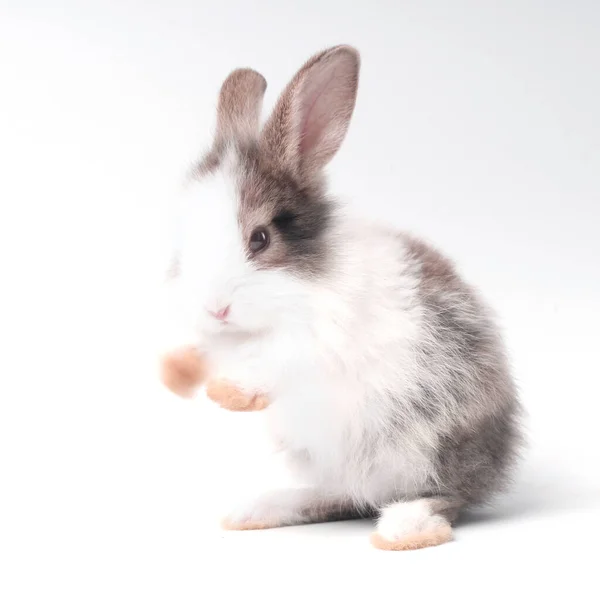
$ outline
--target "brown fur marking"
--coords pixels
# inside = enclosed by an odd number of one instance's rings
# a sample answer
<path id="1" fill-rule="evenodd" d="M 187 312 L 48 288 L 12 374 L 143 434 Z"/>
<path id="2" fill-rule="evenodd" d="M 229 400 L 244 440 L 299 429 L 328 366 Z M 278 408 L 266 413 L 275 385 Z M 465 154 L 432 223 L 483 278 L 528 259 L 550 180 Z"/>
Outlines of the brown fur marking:
<path id="1" fill-rule="evenodd" d="M 461 282 L 457 275 L 453 263 L 446 257 L 437 250 L 417 238 L 404 234 L 403 238 L 410 257 L 416 260 L 421 266 L 421 273 L 422 277 L 421 284 L 423 291 L 426 291 L 428 287 L 434 284 L 438 286 L 442 286 L 446 289 L 456 289 L 460 287 Z"/>

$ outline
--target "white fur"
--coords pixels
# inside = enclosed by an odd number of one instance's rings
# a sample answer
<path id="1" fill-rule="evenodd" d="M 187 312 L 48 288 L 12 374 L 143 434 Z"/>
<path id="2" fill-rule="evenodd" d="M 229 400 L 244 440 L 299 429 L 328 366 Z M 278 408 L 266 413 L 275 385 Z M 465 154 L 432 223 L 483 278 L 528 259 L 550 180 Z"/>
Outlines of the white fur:
<path id="1" fill-rule="evenodd" d="M 436 530 L 440 527 L 448 526 L 449 522 L 442 516 L 434 514 L 431 509 L 431 500 L 425 499 L 420 499 L 415 501 L 405 502 L 398 502 L 390 505 L 383 509 L 380 517 L 377 522 L 377 532 L 384 538 L 389 541 L 397 541 L 408 535 Z"/>
<path id="2" fill-rule="evenodd" d="M 230 380 L 246 390 L 266 392 L 273 401 L 266 413 L 272 433 L 282 445 L 299 477 L 331 493 L 347 496 L 360 505 L 378 506 L 401 494 L 418 493 L 430 473 L 431 432 L 424 428 L 393 446 L 382 446 L 377 452 L 368 446 L 377 444 L 377 435 L 390 419 L 390 398 L 401 399 L 411 384 L 412 360 L 410 346 L 421 334 L 421 312 L 415 296 L 418 280 L 408 262 L 403 260 L 400 240 L 395 232 L 341 215 L 336 229 L 334 277 L 318 283 L 302 280 L 282 270 L 256 270 L 246 258 L 236 219 L 236 166 L 231 160 L 224 170 L 190 186 L 181 255 L 179 284 L 188 315 L 193 315 L 200 346 L 207 351 L 214 364 L 215 375 Z M 207 312 L 231 304 L 231 323 L 222 326 Z"/>
<path id="3" fill-rule="evenodd" d="M 348 219 L 340 226 L 337 276 L 326 284 L 310 286 L 310 327 L 303 334 L 297 333 L 293 340 L 302 340 L 301 350 L 277 384 L 274 405 L 268 410 L 272 425 L 292 456 L 291 464 L 303 479 L 338 494 L 345 494 L 359 504 L 376 506 L 401 493 L 414 493 L 422 487 L 429 472 L 429 457 L 425 438 L 415 444 L 407 443 L 402 450 L 385 447 L 368 457 L 363 456 L 365 439 L 373 432 L 372 444 L 389 418 L 390 397 L 401 398 L 408 381 L 398 377 L 398 371 L 410 374 L 412 366 L 409 345 L 419 333 L 419 308 L 412 295 L 416 286 L 414 275 L 408 269 L 403 276 L 399 239 L 390 232 Z M 391 285 L 406 289 L 406 296 L 389 293 Z M 303 356 L 303 369 L 297 369 L 296 360 Z M 278 344 L 272 351 L 280 354 Z"/>
<path id="4" fill-rule="evenodd" d="M 244 528 L 244 526 L 270 526 L 293 525 L 310 522 L 321 505 L 325 506 L 325 501 L 313 488 L 298 488 L 271 491 L 263 494 L 256 498 L 239 504 L 229 512 L 226 519 L 229 527 L 236 528 Z"/>

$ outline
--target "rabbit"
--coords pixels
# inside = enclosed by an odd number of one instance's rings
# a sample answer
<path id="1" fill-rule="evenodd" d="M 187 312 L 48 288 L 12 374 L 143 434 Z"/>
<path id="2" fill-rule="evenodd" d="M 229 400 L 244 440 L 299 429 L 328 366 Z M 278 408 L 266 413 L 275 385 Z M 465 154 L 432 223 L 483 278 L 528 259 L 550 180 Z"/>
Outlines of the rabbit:
<path id="1" fill-rule="evenodd" d="M 460 277 L 453 263 L 440 252 L 411 234 L 354 216 L 327 192 L 324 170 L 343 142 L 356 104 L 361 56 L 353 46 L 338 45 L 319 52 L 306 62 L 283 91 L 264 127 L 259 120 L 267 81 L 253 69 L 236 69 L 226 78 L 219 93 L 214 141 L 189 175 L 182 196 L 182 228 L 170 278 L 188 315 L 195 343 L 181 352 L 197 364 L 197 376 L 187 374 L 171 387 L 186 395 L 210 373 L 207 394 L 230 410 L 260 410 L 299 487 L 272 491 L 243 503 L 224 518 L 223 527 L 236 530 L 259 529 L 350 518 L 375 518 L 371 542 L 378 549 L 397 550 L 424 548 L 452 540 L 455 520 L 466 508 L 488 502 L 509 483 L 522 446 L 521 406 L 495 315 L 473 287 Z"/>

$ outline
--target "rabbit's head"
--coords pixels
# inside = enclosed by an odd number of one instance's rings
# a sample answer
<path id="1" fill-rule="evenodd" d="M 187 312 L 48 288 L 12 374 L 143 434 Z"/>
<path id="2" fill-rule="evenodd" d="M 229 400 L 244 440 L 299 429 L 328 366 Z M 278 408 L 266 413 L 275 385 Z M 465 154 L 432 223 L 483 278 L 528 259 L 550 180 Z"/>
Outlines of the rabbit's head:
<path id="1" fill-rule="evenodd" d="M 337 46 L 315 55 L 297 73 L 280 96 L 269 119 L 261 130 L 260 115 L 266 83 L 261 75 L 251 69 L 239 69 L 231 73 L 223 83 L 219 96 L 216 133 L 212 146 L 195 169 L 186 191 L 183 243 L 179 257 L 179 274 L 189 288 L 199 315 L 199 325 L 205 332 L 243 334 L 269 329 L 282 319 L 305 317 L 309 304 L 307 300 L 330 270 L 335 226 L 335 206 L 325 195 L 323 169 L 338 150 L 346 134 L 355 103 L 358 84 L 359 54 L 351 47 Z"/>

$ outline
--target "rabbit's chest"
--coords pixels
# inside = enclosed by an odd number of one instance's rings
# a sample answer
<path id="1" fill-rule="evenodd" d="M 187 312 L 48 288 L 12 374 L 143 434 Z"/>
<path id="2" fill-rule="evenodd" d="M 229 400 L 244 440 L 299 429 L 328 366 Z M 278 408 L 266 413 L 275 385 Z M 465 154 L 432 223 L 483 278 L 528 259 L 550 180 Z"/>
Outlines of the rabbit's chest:
<path id="1" fill-rule="evenodd" d="M 251 392 L 260 391 L 270 398 L 271 404 L 265 412 L 273 438 L 285 447 L 323 461 L 332 462 L 339 457 L 350 427 L 355 427 L 359 422 L 356 417 L 362 394 L 360 387 L 346 375 L 341 374 L 333 363 L 315 351 L 314 340 L 300 334 L 273 336 L 267 339 L 252 340 L 229 347 L 215 346 L 212 358 L 217 371 L 216 376 L 233 382 Z"/>

